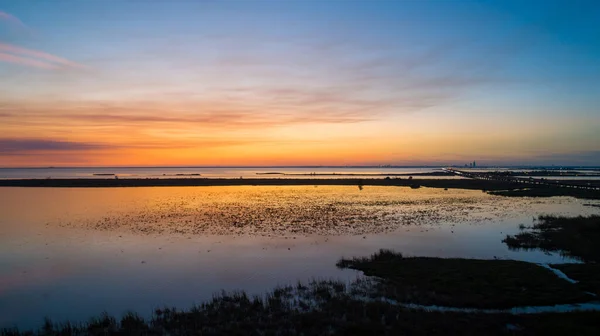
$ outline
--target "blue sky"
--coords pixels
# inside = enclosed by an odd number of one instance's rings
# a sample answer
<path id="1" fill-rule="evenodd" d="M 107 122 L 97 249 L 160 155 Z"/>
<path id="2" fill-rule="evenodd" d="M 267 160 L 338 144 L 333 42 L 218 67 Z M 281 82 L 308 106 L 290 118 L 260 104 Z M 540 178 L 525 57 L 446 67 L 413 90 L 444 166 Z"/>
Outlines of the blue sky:
<path id="1" fill-rule="evenodd" d="M 228 1 L 89 1 L 0 1 L 0 105 L 0 119 L 4 119 L 0 141 L 0 165 L 26 165 L 47 161 L 56 164 L 99 164 L 131 158 L 131 164 L 370 164 L 453 163 L 476 159 L 491 164 L 557 163 L 600 164 L 600 3 L 596 1 Z M 47 143 L 63 145 L 30 145 Z"/>

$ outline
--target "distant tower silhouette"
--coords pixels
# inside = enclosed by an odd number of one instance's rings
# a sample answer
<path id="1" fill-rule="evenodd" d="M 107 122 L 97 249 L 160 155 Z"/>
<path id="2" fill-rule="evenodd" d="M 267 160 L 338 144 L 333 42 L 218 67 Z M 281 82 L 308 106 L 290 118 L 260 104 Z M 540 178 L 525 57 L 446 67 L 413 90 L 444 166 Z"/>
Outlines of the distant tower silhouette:
<path id="1" fill-rule="evenodd" d="M 476 167 L 476 163 L 477 162 L 473 161 L 472 166 L 475 167 Z"/>

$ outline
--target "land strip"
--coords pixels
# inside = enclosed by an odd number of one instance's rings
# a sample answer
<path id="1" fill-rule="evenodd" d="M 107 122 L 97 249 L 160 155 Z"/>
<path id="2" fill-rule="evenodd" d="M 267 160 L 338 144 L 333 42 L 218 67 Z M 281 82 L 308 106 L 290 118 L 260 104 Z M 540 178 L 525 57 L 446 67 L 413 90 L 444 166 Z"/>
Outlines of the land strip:
<path id="1" fill-rule="evenodd" d="M 123 179 L 107 178 L 81 179 L 8 179 L 0 180 L 0 187 L 39 187 L 62 188 L 101 188 L 124 187 L 170 187 L 215 186 L 356 186 L 361 188 L 365 186 L 392 186 L 416 188 L 424 187 L 435 188 L 482 190 L 494 195 L 521 197 L 519 196 L 538 197 L 567 196 L 585 199 L 600 199 L 600 190 L 585 188 L 567 188 L 545 184 L 533 184 L 524 186 L 522 183 L 512 180 L 478 179 L 473 178 L 457 179 L 433 179 L 421 178 L 417 179 L 393 177 L 377 178 L 211 178 L 190 177 L 186 178 L 167 178 Z"/>

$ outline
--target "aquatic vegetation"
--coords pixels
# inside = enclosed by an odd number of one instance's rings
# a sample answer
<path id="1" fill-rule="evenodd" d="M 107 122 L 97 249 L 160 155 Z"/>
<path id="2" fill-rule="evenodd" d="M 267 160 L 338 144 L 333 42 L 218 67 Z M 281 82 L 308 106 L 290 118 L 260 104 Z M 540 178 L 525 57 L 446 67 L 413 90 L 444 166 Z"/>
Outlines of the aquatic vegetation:
<path id="1" fill-rule="evenodd" d="M 478 191 L 398 188 L 368 186 L 361 191 L 356 186 L 315 188 L 311 187 L 228 187 L 194 188 L 159 188 L 124 188 L 118 191 L 97 189 L 52 191 L 69 193 L 73 200 L 85 197 L 95 200 L 92 207 L 89 202 L 67 204 L 70 212 L 62 211 L 58 215 L 69 220 L 54 223 L 99 230 L 124 230 L 142 233 L 188 234 L 195 233 L 278 235 L 327 234 L 352 234 L 366 230 L 386 232 L 414 224 L 434 225 L 439 218 L 453 222 L 478 221 L 505 215 L 508 207 L 512 213 L 530 210 L 532 204 L 554 205 L 563 202 L 577 202 L 569 199 L 530 199 L 518 200 L 487 195 Z M 369 329 L 383 332 L 424 330 L 436 333 L 428 327 L 410 325 L 409 320 L 426 321 L 432 316 L 400 307 L 392 301 L 411 294 L 409 302 L 451 302 L 455 297 L 441 297 L 438 293 L 421 288 L 395 292 L 381 285 L 380 280 L 367 278 L 352 284 L 335 282 L 331 285 L 313 286 L 309 284 L 300 285 L 299 289 L 274 291 L 259 299 L 263 303 L 268 302 L 278 313 L 263 310 L 263 314 L 279 314 L 282 319 L 272 321 L 273 329 L 259 326 L 254 329 L 252 317 L 243 324 L 247 330 L 259 330 L 267 334 L 273 330 L 287 331 L 274 326 L 288 323 L 290 329 L 301 328 L 303 322 L 288 322 L 305 319 L 327 329 L 331 323 L 324 315 L 331 314 L 342 321 L 332 327 L 338 333 Z M 144 315 L 141 320 L 132 316 L 125 328 L 119 316 L 94 322 L 94 328 L 104 328 L 112 333 L 156 333 L 184 334 L 191 332 L 178 324 L 194 318 L 187 311 L 173 313 L 173 326 L 154 329 L 153 318 Z M 343 314 L 349 315 L 345 307 L 354 307 L 359 312 L 366 309 L 389 313 L 390 325 L 377 323 L 376 316 L 370 317 L 355 315 L 356 321 L 344 320 Z M 440 328 L 453 328 L 457 318 L 471 320 L 472 316 L 467 314 L 450 315 L 442 314 Z M 460 280 L 462 266 L 457 266 L 448 276 L 456 283 L 463 282 L 465 290 L 475 279 Z M 238 331 L 210 324 L 204 333 L 234 333 Z M 565 302 L 548 293 L 544 292 L 537 296 L 538 302 Z M 379 261 L 394 262 L 395 255 L 391 252 L 379 256 Z M 219 305 L 233 310 L 239 303 L 233 299 Z M 478 292 L 465 294 L 464 303 L 478 296 L 487 298 Z M 522 328 L 525 322 L 510 318 L 509 322 Z M 213 308 L 213 318 L 217 320 L 222 308 Z M 473 286 L 474 291 L 491 284 L 486 279 L 481 287 Z M 255 318 L 261 321 L 270 318 L 256 313 Z M 142 260 L 149 261 L 145 268 L 153 265 L 153 261 L 145 256 Z M 121 234 L 110 231 L 106 237 L 116 237 Z M 235 324 L 245 317 L 231 317 Z M 212 246 L 199 246 L 203 253 Z M 515 290 L 506 292 L 522 296 L 521 292 Z M 575 286 L 574 290 L 580 294 L 584 289 Z M 130 332 L 135 325 L 140 331 Z M 247 297 L 250 301 L 258 303 L 253 297 Z M 557 296 L 563 293 L 562 289 L 556 292 Z M 313 319 L 321 315 L 323 320 Z M 525 268 L 522 273 L 530 275 Z M 336 309 L 343 313 L 335 315 Z M 78 327 L 70 323 L 70 328 Z"/>
<path id="2" fill-rule="evenodd" d="M 579 216 L 571 218 L 567 217 L 553 216 L 539 216 L 536 222 L 531 227 L 523 227 L 522 232 L 513 236 L 508 236 L 502 241 L 512 249 L 539 249 L 549 252 L 558 252 L 563 255 L 578 259 L 587 262 L 596 262 L 600 261 L 600 223 L 600 216 L 596 215 L 592 215 L 588 217 Z"/>
<path id="3" fill-rule="evenodd" d="M 557 277 L 549 270 L 532 263 L 510 260 L 489 260 L 413 257 L 404 257 L 400 254 L 389 250 L 383 250 L 367 258 L 341 259 L 336 265 L 341 268 L 348 268 L 363 271 L 365 275 L 380 278 L 370 295 L 381 296 L 401 302 L 454 307 L 499 308 L 534 305 L 551 305 L 559 303 L 569 303 L 589 301 L 595 299 L 571 284 Z"/>
<path id="4" fill-rule="evenodd" d="M 600 191 L 595 183 L 587 180 L 569 182 L 574 184 L 570 187 L 558 187 L 551 185 L 539 185 L 531 184 L 526 188 L 520 183 L 514 181 L 501 179 L 473 179 L 454 176 L 448 176 L 444 173 L 444 178 L 439 179 L 427 178 L 413 179 L 411 175 L 407 178 L 387 176 L 383 178 L 266 178 L 213 178 L 204 178 L 196 174 L 180 174 L 175 178 L 168 178 L 90 179 L 0 179 L 0 187 L 66 187 L 70 188 L 141 187 L 169 187 L 212 186 L 305 186 L 309 185 L 338 186 L 392 186 L 418 188 L 419 186 L 431 188 L 480 190 L 497 196 L 520 197 L 518 196 L 537 197 L 570 196 L 585 199 L 600 199 Z M 594 185 L 597 189 L 586 189 Z M 264 173 L 268 175 L 275 175 L 278 173 Z"/>
<path id="5" fill-rule="evenodd" d="M 335 186 L 356 186 L 360 180 L 366 186 L 387 186 L 410 187 L 418 179 L 396 177 L 392 178 L 243 178 L 238 178 L 186 178 L 182 177 L 172 178 L 135 178 L 114 180 L 97 178 L 91 179 L 0 179 L 0 187 L 51 187 L 55 188 L 64 187 L 92 188 L 119 187 L 173 187 L 196 186 L 306 186 L 310 185 Z M 439 188 L 455 188 L 475 190 L 487 189 L 492 190 L 507 190 L 516 186 L 511 182 L 471 179 L 453 177 L 451 178 L 419 178 L 418 182 L 424 187 Z"/>
<path id="6" fill-rule="evenodd" d="M 600 199 L 600 191 L 596 190 L 581 189 L 575 188 L 545 187 L 538 187 L 534 188 L 515 188 L 504 190 L 492 190 L 487 192 L 492 195 L 510 197 L 543 197 L 568 196 L 584 199 Z"/>
<path id="7" fill-rule="evenodd" d="M 118 319 L 105 313 L 85 323 L 55 323 L 47 319 L 42 327 L 35 331 L 21 331 L 17 329 L 0 330 L 1 336 L 38 335 L 186 335 L 192 334 L 211 335 L 321 335 L 325 333 L 333 335 L 391 335 L 400 334 L 427 335 L 461 335 L 466 334 L 509 335 L 518 330 L 519 334 L 528 335 L 568 332 L 579 335 L 596 335 L 599 327 L 597 323 L 600 313 L 596 312 L 548 313 L 519 315 L 499 312 L 495 314 L 472 312 L 434 312 L 404 307 L 384 297 L 370 298 L 369 294 L 378 289 L 374 279 L 361 279 L 348 284 L 332 280 L 320 280 L 294 286 L 278 287 L 262 296 L 250 296 L 243 292 L 221 293 L 204 303 L 186 310 L 169 307 L 156 309 L 150 317 L 144 318 L 130 312 Z M 405 259 L 389 251 L 385 251 L 371 258 L 372 262 L 397 262 Z M 369 259 L 356 259 L 363 263 Z"/>
<path id="8" fill-rule="evenodd" d="M 516 203 L 513 199 L 492 196 L 475 191 L 463 190 L 444 191 L 440 189 L 423 188 L 417 189 L 381 187 L 367 187 L 362 190 L 349 186 L 326 186 L 317 188 L 313 186 L 263 187 L 247 187 L 171 188 L 153 194 L 121 199 L 119 203 L 112 203 L 95 216 L 86 212 L 79 215 L 53 221 L 54 225 L 89 228 L 95 230 L 123 230 L 140 234 L 217 235 L 302 236 L 317 235 L 360 235 L 392 232 L 410 225 L 439 225 L 443 223 L 479 223 L 506 217 L 519 211 L 526 211 L 533 200 L 521 200 Z M 505 208 L 511 208 L 516 210 L 508 214 Z M 552 205 L 560 200 L 547 200 Z M 93 195 L 95 190 L 87 190 Z"/>

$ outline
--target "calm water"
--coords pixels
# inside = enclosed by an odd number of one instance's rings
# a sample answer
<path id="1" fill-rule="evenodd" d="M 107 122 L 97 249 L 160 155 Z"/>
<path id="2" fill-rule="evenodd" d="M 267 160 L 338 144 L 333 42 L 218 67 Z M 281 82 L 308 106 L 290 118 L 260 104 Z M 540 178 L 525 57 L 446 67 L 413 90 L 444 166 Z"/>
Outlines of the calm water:
<path id="1" fill-rule="evenodd" d="M 386 174 L 410 174 L 436 172 L 441 172 L 443 168 L 374 168 L 360 167 L 356 168 L 334 167 L 319 167 L 315 168 L 295 167 L 270 167 L 248 168 L 224 167 L 141 167 L 129 167 L 99 168 L 89 167 L 87 168 L 0 168 L 0 179 L 10 179 L 33 178 L 39 179 L 52 178 L 111 178 L 113 174 L 121 178 L 163 178 L 184 177 L 237 178 L 241 177 L 248 178 L 278 178 L 301 177 L 311 173 L 322 174 L 353 174 L 357 175 Z M 335 178 L 336 176 L 327 175 L 323 176 L 309 176 L 313 178 Z M 266 173 L 283 173 L 281 174 L 264 174 Z M 349 176 L 337 176 L 347 178 Z"/>
<path id="2" fill-rule="evenodd" d="M 552 180 L 566 180 L 564 181 L 573 180 L 585 180 L 596 181 L 600 180 L 600 176 L 595 176 L 580 175 L 576 176 L 546 176 L 548 177 L 540 176 L 533 177 L 527 176 L 519 176 L 517 177 L 524 178 L 543 179 L 541 178 Z"/>
<path id="3" fill-rule="evenodd" d="M 0 168 L 0 179 L 36 179 L 57 178 L 113 178 L 117 176 L 121 178 L 250 178 L 333 178 L 383 177 L 387 174 L 412 174 L 442 172 L 442 167 L 406 167 L 402 168 L 380 167 L 237 167 L 113 167 L 109 168 L 103 167 L 82 167 L 78 168 Z M 546 177 L 552 179 L 599 179 L 599 176 L 586 176 L 590 174 L 600 174 L 600 168 L 589 167 L 584 170 L 569 170 L 570 174 L 577 171 L 581 176 L 571 177 Z M 503 171 L 507 170 L 526 173 L 532 169 L 492 168 L 464 168 L 464 170 L 477 172 L 496 171 Z M 445 179 L 450 178 L 454 179 L 463 177 L 453 175 L 445 176 L 416 176 L 412 178 Z M 526 174 L 521 177 L 530 177 Z"/>
<path id="4" fill-rule="evenodd" d="M 36 327 L 47 316 L 59 321 L 67 320 L 82 321 L 103 311 L 119 315 L 131 309 L 147 316 L 155 307 L 170 306 L 185 308 L 209 298 L 217 291 L 242 289 L 259 295 L 277 285 L 319 278 L 355 279 L 359 274 L 353 271 L 336 269 L 335 262 L 342 256 L 365 256 L 384 248 L 391 248 L 409 255 L 455 257 L 490 258 L 496 257 L 539 262 L 569 262 L 558 255 L 547 255 L 540 252 L 510 251 L 500 242 L 506 234 L 517 233 L 519 223 L 531 224 L 533 216 L 545 213 L 574 215 L 600 213 L 600 208 L 585 205 L 600 203 L 563 197 L 540 199 L 495 197 L 478 191 L 388 187 L 292 187 L 243 187 L 226 187 L 70 189 L 0 188 L 0 326 Z"/>

